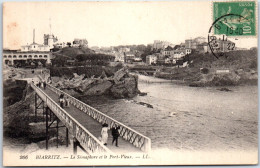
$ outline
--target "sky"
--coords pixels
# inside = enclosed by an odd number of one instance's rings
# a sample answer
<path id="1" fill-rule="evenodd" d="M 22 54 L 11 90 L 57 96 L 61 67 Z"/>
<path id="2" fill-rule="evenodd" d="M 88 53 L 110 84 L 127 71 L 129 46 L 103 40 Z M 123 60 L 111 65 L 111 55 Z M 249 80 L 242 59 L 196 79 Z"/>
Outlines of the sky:
<path id="1" fill-rule="evenodd" d="M 159 40 L 168 41 L 174 44 L 179 44 L 187 39 L 194 38 L 200 36 L 207 37 L 209 29 L 213 21 L 212 20 L 211 2 L 207 1 L 193 2 L 189 1 L 183 2 L 178 1 L 174 2 L 153 2 L 148 2 L 12 2 L 4 3 L 3 10 L 3 38 L 4 48 L 15 49 L 19 49 L 21 45 L 31 44 L 33 40 L 33 29 L 35 29 L 35 41 L 40 44 L 43 44 L 43 35 L 51 32 L 58 37 L 60 42 L 72 42 L 74 38 L 86 38 L 90 46 L 114 46 L 118 45 L 147 44 L 151 44 L 155 40 Z M 247 39 L 245 38 L 235 42 L 242 47 L 248 47 L 257 46 L 257 38 L 253 38 Z"/>

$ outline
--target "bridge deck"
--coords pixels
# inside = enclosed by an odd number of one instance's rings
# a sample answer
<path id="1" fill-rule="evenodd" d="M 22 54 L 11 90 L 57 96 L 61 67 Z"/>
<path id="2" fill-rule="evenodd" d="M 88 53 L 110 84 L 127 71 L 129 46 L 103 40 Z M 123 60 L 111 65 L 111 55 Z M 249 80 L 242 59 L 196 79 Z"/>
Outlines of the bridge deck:
<path id="1" fill-rule="evenodd" d="M 97 138 L 101 136 L 101 133 L 102 125 L 95 120 L 94 119 L 78 109 L 74 106 L 70 104 L 70 106 L 68 107 L 64 107 L 64 111 L 65 110 L 83 126 L 91 133 Z M 135 147 L 130 143 L 127 141 L 126 141 L 120 137 L 118 139 L 118 147 L 115 146 L 115 142 L 113 146 L 112 143 L 112 137 L 110 129 L 108 132 L 108 142 L 107 147 L 113 152 L 117 154 L 132 153 L 138 153 L 142 151 L 140 149 Z M 45 89 L 41 89 L 56 102 L 59 104 L 58 101 L 59 96 L 51 90 L 47 88 L 44 90 Z"/>

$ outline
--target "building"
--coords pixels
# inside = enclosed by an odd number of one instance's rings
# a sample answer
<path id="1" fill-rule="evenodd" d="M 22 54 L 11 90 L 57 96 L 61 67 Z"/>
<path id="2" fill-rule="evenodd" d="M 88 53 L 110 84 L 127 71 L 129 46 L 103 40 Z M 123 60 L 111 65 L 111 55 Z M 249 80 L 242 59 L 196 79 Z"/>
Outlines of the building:
<path id="1" fill-rule="evenodd" d="M 193 49 L 187 48 L 186 47 L 185 52 L 186 55 L 191 54 L 192 50 Z"/>
<path id="2" fill-rule="evenodd" d="M 120 53 L 130 52 L 130 48 L 126 47 L 121 47 L 123 48 L 119 48 L 118 51 Z"/>
<path id="3" fill-rule="evenodd" d="M 67 46 L 68 45 L 64 42 L 59 42 L 61 43 L 56 43 L 54 44 L 54 48 L 63 48 Z"/>
<path id="4" fill-rule="evenodd" d="M 147 56 L 146 57 L 146 63 L 150 65 L 152 64 L 156 64 L 157 62 L 157 56 L 155 55 L 149 55 Z"/>
<path id="5" fill-rule="evenodd" d="M 27 45 L 21 46 L 21 50 L 3 50 L 3 63 L 7 65 L 13 65 L 19 62 L 27 62 L 30 60 L 36 60 L 34 61 L 41 60 L 46 60 L 47 65 L 48 64 L 51 63 L 51 54 L 50 52 L 51 46 L 43 44 L 39 44 L 35 42 L 35 30 L 33 30 L 33 43 L 32 43 L 29 45 Z"/>
<path id="6" fill-rule="evenodd" d="M 36 51 L 41 51 L 46 52 L 50 51 L 50 47 L 47 45 L 42 45 L 34 42 L 29 45 L 27 45 L 21 46 L 21 52 L 25 52 Z"/>
<path id="7" fill-rule="evenodd" d="M 75 38 L 72 45 L 74 47 L 88 47 L 88 42 L 85 38 L 83 39 Z"/>
<path id="8" fill-rule="evenodd" d="M 174 51 L 172 47 L 168 46 L 168 47 L 162 50 L 161 51 L 162 55 L 165 57 L 171 57 L 173 55 L 173 51 Z"/>
<path id="9" fill-rule="evenodd" d="M 39 44 L 35 42 L 35 28 L 33 31 L 33 43 L 32 43 L 28 45 L 21 46 L 21 50 L 22 52 L 37 51 L 44 51 L 42 52 L 50 51 L 51 48 L 53 48 L 53 45 L 52 47 L 48 45 L 43 44 Z"/>
<path id="10" fill-rule="evenodd" d="M 191 39 L 185 40 L 185 45 L 184 43 L 185 47 L 186 48 L 195 49 L 195 50 L 199 47 L 197 46 L 206 42 L 206 38 L 204 37 L 198 37 L 194 39 Z"/>
<path id="11" fill-rule="evenodd" d="M 168 64 L 172 63 L 172 59 L 170 58 L 158 58 L 156 63 L 159 64 Z"/>
<path id="12" fill-rule="evenodd" d="M 59 39 L 52 34 L 44 34 L 44 45 L 46 45 L 50 47 L 50 48 L 54 48 L 54 45 L 58 40 Z"/>
<path id="13" fill-rule="evenodd" d="M 173 45 L 169 42 L 165 41 L 155 40 L 153 45 L 153 49 L 157 49 L 156 50 L 160 49 L 164 49 L 169 46 L 171 46 Z"/>
<path id="14" fill-rule="evenodd" d="M 177 49 L 179 50 L 174 50 L 173 59 L 175 60 L 179 60 L 183 58 L 186 54 L 186 49 Z"/>
<path id="15" fill-rule="evenodd" d="M 177 60 L 181 60 L 185 55 L 190 54 L 191 54 L 192 50 L 191 48 L 185 48 L 185 44 L 183 43 L 179 45 L 175 45 L 175 47 L 173 48 L 169 46 L 166 48 L 162 50 L 161 51 L 159 56 L 157 56 L 157 63 L 161 64 L 176 63 Z"/>
<path id="16" fill-rule="evenodd" d="M 122 53 L 117 52 L 113 55 L 115 56 L 115 61 L 118 62 L 124 62 L 125 60 L 124 54 Z"/>
<path id="17" fill-rule="evenodd" d="M 201 44 L 206 42 L 206 38 L 204 37 L 198 37 L 193 40 L 198 44 Z"/>
<path id="18" fill-rule="evenodd" d="M 195 41 L 191 39 L 187 40 L 185 40 L 185 48 L 196 49 L 197 49 L 197 47 L 198 43 Z"/>
<path id="19" fill-rule="evenodd" d="M 197 47 L 197 51 L 200 53 L 205 53 L 209 52 L 209 50 L 208 43 L 204 42 L 204 43 L 198 45 Z"/>
<path id="20" fill-rule="evenodd" d="M 15 65 L 18 61 L 22 61 L 27 62 L 29 60 L 36 60 L 34 61 L 41 60 L 46 60 L 46 63 L 49 64 L 51 63 L 51 54 L 50 52 L 40 51 L 32 51 L 24 52 L 13 50 L 4 50 L 3 53 L 3 63 L 7 65 Z"/>
<path id="21" fill-rule="evenodd" d="M 124 55 L 124 62 L 126 63 L 130 63 L 134 62 L 135 58 L 135 54 L 132 52 L 125 52 Z"/>

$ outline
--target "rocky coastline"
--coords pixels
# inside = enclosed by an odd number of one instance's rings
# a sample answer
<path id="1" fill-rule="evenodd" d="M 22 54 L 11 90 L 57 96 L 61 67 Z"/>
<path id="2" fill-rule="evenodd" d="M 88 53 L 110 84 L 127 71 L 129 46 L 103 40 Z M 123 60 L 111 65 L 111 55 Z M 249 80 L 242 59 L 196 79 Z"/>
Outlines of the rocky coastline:
<path id="1" fill-rule="evenodd" d="M 186 85 L 192 87 L 216 87 L 221 86 L 223 87 L 228 86 L 249 85 L 257 85 L 258 78 L 258 74 L 257 71 L 253 70 L 244 70 L 242 69 L 231 71 L 227 73 L 220 73 L 218 74 L 214 71 L 204 72 L 199 70 L 185 69 L 181 69 L 178 71 L 183 71 L 185 72 L 177 73 L 157 72 L 154 77 L 168 80 L 172 80 L 176 81 L 176 84 L 181 83 L 179 84 Z"/>
<path id="2" fill-rule="evenodd" d="M 4 129 L 4 137 L 6 141 L 5 147 L 11 148 L 15 148 L 19 147 L 22 152 L 33 152 L 45 148 L 45 121 L 43 112 L 39 111 L 37 116 L 35 116 L 35 108 L 34 106 L 35 102 L 34 93 L 31 87 L 27 83 L 26 81 L 17 80 L 14 76 L 10 78 L 10 74 L 4 81 L 4 86 L 5 90 L 4 97 L 4 121 L 3 125 Z M 107 77 L 104 72 L 99 78 L 87 78 L 83 75 L 77 75 L 75 72 L 73 77 L 69 78 L 65 77 L 52 77 L 52 85 L 67 92 L 76 97 L 85 96 L 107 96 L 111 98 L 131 98 L 141 93 L 138 88 L 138 76 L 136 75 L 130 74 L 126 68 L 122 68 L 117 71 L 111 76 Z M 55 137 L 55 130 L 49 132 L 50 137 L 49 142 L 49 147 L 56 146 L 57 140 Z M 60 145 L 65 145 L 65 137 L 59 136 L 58 143 Z M 65 130 L 59 130 L 62 132 L 61 135 L 65 135 Z M 45 78 L 49 78 L 49 74 L 44 74 Z M 70 141 L 72 140 L 70 136 Z"/>
<path id="3" fill-rule="evenodd" d="M 109 77 L 108 78 L 104 72 L 100 77 L 96 78 L 92 77 L 93 78 L 85 78 L 85 74 L 79 75 L 75 73 L 74 72 L 73 77 L 69 78 L 62 76 L 64 77 L 51 77 L 52 85 L 73 95 L 74 96 L 98 96 L 105 95 L 109 96 L 113 98 L 131 98 L 141 93 L 140 92 L 138 88 L 138 76 L 133 74 L 130 74 L 126 68 L 121 68 L 121 69 L 115 72 L 112 76 Z"/>

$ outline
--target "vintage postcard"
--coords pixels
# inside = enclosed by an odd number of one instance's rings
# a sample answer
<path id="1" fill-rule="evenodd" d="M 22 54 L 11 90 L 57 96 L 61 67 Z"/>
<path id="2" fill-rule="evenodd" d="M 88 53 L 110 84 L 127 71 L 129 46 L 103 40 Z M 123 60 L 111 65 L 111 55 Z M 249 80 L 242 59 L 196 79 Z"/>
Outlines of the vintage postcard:
<path id="1" fill-rule="evenodd" d="M 3 100 L 3 166 L 97 166 L 110 165 L 114 166 L 149 165 L 258 165 L 258 47 L 258 9 L 256 1 L 226 0 L 224 1 L 191 1 L 101 2 L 3 2 L 3 47 L 2 56 Z"/>

